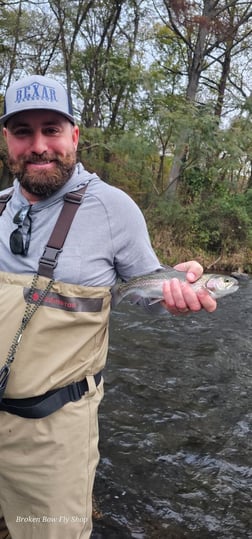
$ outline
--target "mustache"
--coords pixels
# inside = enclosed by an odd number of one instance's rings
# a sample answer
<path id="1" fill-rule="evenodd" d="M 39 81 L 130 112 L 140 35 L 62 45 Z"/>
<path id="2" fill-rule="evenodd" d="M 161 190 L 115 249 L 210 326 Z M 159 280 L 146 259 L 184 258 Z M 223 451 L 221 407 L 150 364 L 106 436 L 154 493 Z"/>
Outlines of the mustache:
<path id="1" fill-rule="evenodd" d="M 29 156 L 24 157 L 22 160 L 23 164 L 29 163 L 33 164 L 42 163 L 47 163 L 52 161 L 56 161 L 59 162 L 59 159 L 57 155 L 55 154 L 51 154 L 45 153 L 40 155 L 38 154 L 32 154 Z"/>

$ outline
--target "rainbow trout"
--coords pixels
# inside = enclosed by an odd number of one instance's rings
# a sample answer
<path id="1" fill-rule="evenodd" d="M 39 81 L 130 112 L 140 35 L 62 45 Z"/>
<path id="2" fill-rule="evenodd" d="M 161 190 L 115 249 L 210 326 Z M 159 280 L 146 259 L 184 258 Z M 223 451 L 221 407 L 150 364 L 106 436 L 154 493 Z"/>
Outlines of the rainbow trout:
<path id="1" fill-rule="evenodd" d="M 163 292 L 163 284 L 165 280 L 170 280 L 175 277 L 182 281 L 186 281 L 186 273 L 172 268 L 163 268 L 152 273 L 134 278 L 126 282 L 116 284 L 112 289 L 113 301 L 112 300 L 113 307 L 116 307 L 120 302 L 126 298 L 133 303 L 137 303 L 140 298 L 150 298 L 149 304 L 155 303 L 164 299 Z M 231 276 L 212 274 L 203 274 L 198 280 L 191 284 L 194 291 L 198 291 L 203 288 L 207 290 L 214 299 L 217 299 L 237 291 L 239 285 L 237 279 Z"/>

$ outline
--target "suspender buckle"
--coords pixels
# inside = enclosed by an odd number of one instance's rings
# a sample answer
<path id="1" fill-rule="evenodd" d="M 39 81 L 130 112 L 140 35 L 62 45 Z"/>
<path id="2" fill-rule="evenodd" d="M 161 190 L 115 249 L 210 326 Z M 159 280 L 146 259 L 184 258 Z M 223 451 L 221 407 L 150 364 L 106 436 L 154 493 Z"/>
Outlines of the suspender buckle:
<path id="1" fill-rule="evenodd" d="M 42 256 L 40 260 L 40 263 L 44 264 L 53 268 L 55 268 L 57 264 L 57 259 L 59 255 L 62 251 L 62 249 L 54 248 L 56 247 L 51 247 L 47 245 Z"/>
<path id="2" fill-rule="evenodd" d="M 64 197 L 63 196 L 65 202 L 68 202 L 76 204 L 81 204 L 84 194 L 83 194 L 76 192 L 69 192 L 65 194 Z"/>

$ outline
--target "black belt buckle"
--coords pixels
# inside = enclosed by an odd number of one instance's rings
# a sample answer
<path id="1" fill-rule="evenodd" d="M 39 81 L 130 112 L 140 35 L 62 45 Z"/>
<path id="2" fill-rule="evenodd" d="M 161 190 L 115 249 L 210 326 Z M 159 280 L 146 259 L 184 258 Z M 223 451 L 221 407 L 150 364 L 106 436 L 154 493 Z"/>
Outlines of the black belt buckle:
<path id="1" fill-rule="evenodd" d="M 6 388 L 9 375 L 10 371 L 10 367 L 8 365 L 4 365 L 0 370 L 0 403 L 2 399 Z"/>
<path id="2" fill-rule="evenodd" d="M 69 395 L 72 402 L 75 402 L 81 399 L 84 393 L 87 388 L 88 387 L 84 388 L 81 387 L 81 383 L 77 382 L 72 382 L 74 383 L 69 384 L 68 389 Z M 86 384 L 87 386 L 87 383 L 85 379 Z"/>

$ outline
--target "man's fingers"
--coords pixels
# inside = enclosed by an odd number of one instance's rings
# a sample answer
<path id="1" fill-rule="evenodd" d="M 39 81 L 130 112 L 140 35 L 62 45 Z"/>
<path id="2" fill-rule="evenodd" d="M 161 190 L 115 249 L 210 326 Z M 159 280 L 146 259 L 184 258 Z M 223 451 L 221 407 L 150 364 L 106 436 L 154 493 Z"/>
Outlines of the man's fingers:
<path id="1" fill-rule="evenodd" d="M 175 278 L 174 278 L 169 281 L 165 281 L 163 286 L 164 300 L 165 307 L 173 314 L 185 313 L 189 311 L 193 312 L 197 312 L 203 308 L 209 312 L 213 312 L 216 308 L 216 301 L 209 295 L 207 291 L 201 290 L 197 293 L 193 290 L 192 286 L 188 283 Z"/>

